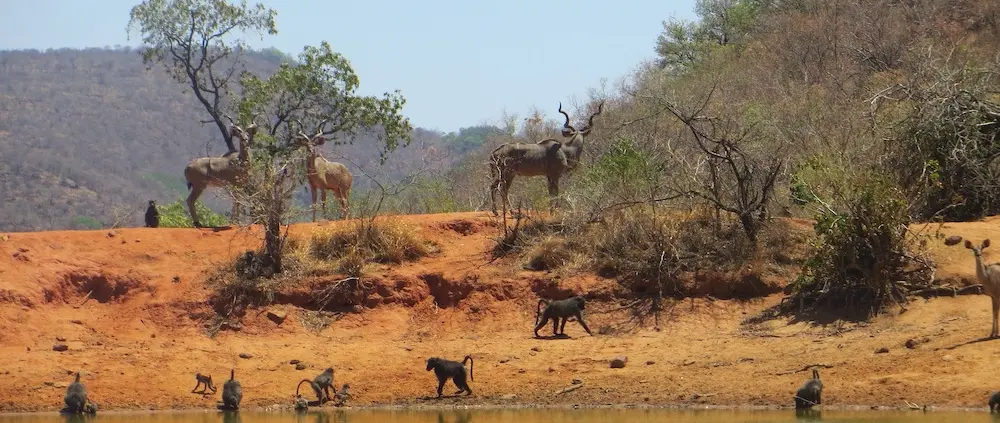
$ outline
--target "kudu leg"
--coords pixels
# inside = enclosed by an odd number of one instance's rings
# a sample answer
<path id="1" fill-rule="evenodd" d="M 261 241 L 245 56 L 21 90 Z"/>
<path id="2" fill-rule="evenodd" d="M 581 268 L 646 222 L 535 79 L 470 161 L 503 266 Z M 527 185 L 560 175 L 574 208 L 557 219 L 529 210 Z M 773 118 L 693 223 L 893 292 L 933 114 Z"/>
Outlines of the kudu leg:
<path id="1" fill-rule="evenodd" d="M 188 206 L 190 216 L 191 216 L 194 227 L 199 228 L 201 227 L 201 225 L 197 215 L 196 206 L 196 202 L 205 189 L 205 186 L 193 186 L 188 196 L 186 201 Z"/>
<path id="2" fill-rule="evenodd" d="M 990 300 L 992 301 L 993 305 L 993 329 L 990 333 L 990 338 L 995 338 L 1000 335 L 1000 331 L 997 327 L 997 318 L 1000 313 L 1000 297 L 990 296 Z"/>
<path id="3" fill-rule="evenodd" d="M 316 187 L 312 186 L 310 186 L 312 215 L 312 222 L 316 222 L 316 206 L 317 198 Z"/>
<path id="4" fill-rule="evenodd" d="M 513 178 L 505 178 L 502 182 L 502 196 L 503 200 L 504 214 L 508 213 L 511 210 L 510 205 L 509 194 L 509 190 L 513 180 Z"/>
<path id="5" fill-rule="evenodd" d="M 340 191 L 342 192 L 337 193 L 338 199 L 341 206 L 341 215 L 343 220 L 349 220 L 349 192 Z"/>
<path id="6" fill-rule="evenodd" d="M 321 192 L 322 204 L 322 215 L 323 219 L 328 219 L 327 216 L 327 190 L 322 188 Z"/>
<path id="7" fill-rule="evenodd" d="M 549 177 L 548 180 L 548 190 L 550 198 L 550 213 L 554 211 L 557 205 L 558 198 L 559 194 L 559 177 Z"/>

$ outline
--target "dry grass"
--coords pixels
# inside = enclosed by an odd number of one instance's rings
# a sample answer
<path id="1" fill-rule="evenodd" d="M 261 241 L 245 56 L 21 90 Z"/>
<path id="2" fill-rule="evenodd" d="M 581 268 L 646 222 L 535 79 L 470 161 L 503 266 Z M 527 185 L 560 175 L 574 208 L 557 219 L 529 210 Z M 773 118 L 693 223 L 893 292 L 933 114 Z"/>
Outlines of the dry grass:
<path id="1" fill-rule="evenodd" d="M 317 232 L 312 235 L 308 247 L 308 255 L 312 260 L 335 261 L 334 269 L 340 273 L 349 276 L 360 276 L 364 271 L 365 264 L 370 262 L 398 264 L 407 261 L 412 261 L 438 252 L 438 245 L 419 236 L 416 229 L 400 222 L 382 219 L 373 221 L 363 221 L 345 226 Z"/>

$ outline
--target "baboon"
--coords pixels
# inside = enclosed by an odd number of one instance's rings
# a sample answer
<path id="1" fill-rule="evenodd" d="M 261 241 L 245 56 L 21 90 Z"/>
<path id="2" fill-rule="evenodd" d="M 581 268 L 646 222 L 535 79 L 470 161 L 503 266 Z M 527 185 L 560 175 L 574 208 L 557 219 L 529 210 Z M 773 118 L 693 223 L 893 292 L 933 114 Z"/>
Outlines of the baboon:
<path id="1" fill-rule="evenodd" d="M 796 393 L 794 400 L 796 409 L 802 409 L 811 408 L 812 406 L 821 404 L 821 395 L 823 387 L 823 383 L 820 379 L 818 369 L 812 369 L 812 379 L 808 380 Z"/>
<path id="2" fill-rule="evenodd" d="M 68 386 L 67 391 L 64 397 L 64 401 L 66 406 L 65 411 L 69 413 L 80 414 L 87 411 L 88 398 L 86 388 L 80 381 L 81 377 L 80 373 L 78 371 L 75 376 L 75 380 Z"/>
<path id="3" fill-rule="evenodd" d="M 350 386 L 346 383 L 342 385 L 342 389 L 334 395 L 336 400 L 335 405 L 343 405 L 351 396 L 349 390 Z"/>
<path id="4" fill-rule="evenodd" d="M 153 228 L 157 228 L 159 224 L 159 213 L 157 209 L 156 204 L 154 200 L 149 200 L 147 209 L 145 213 L 145 223 L 146 227 Z"/>
<path id="5" fill-rule="evenodd" d="M 331 400 L 331 389 L 336 390 L 333 386 L 334 374 L 334 368 L 329 367 L 312 380 L 306 379 L 301 380 L 297 386 L 296 395 L 300 395 L 299 390 L 303 383 L 308 383 L 316 395 L 319 405 Z"/>
<path id="6" fill-rule="evenodd" d="M 996 391 L 990 396 L 988 403 L 990 410 L 991 414 L 995 412 L 1000 412 L 1000 391 Z"/>
<path id="7" fill-rule="evenodd" d="M 204 393 L 208 390 L 210 390 L 212 394 L 216 393 L 217 389 L 214 385 L 211 375 L 203 375 L 199 373 L 196 373 L 196 386 L 192 389 L 191 393 Z M 203 391 L 198 392 L 197 390 L 200 385 L 204 385 Z"/>
<path id="8" fill-rule="evenodd" d="M 534 331 L 535 337 L 539 337 L 538 331 L 551 319 L 553 323 L 553 335 L 557 336 L 564 333 L 564 326 L 571 316 L 577 320 L 588 334 L 593 335 L 583 318 L 583 311 L 585 307 L 585 299 L 581 296 L 575 296 L 564 300 L 548 301 L 541 298 L 536 308 L 536 324 Z M 540 309 L 543 304 L 545 304 L 544 310 Z"/>
<path id="9" fill-rule="evenodd" d="M 294 405 L 294 409 L 300 411 L 308 411 L 308 401 L 299 394 L 296 394 Z"/>
<path id="10" fill-rule="evenodd" d="M 471 356 L 466 355 L 461 363 L 459 362 L 436 357 L 432 357 L 427 360 L 427 371 L 434 370 L 436 376 L 438 380 L 437 397 L 441 398 L 443 387 L 450 377 L 459 389 L 455 395 L 466 391 L 466 395 L 471 395 L 472 391 L 466 380 L 466 370 L 464 365 L 467 360 L 470 364 L 469 371 L 469 379 L 474 381 L 473 374 L 474 361 Z"/>
<path id="11" fill-rule="evenodd" d="M 224 383 L 222 398 L 224 408 L 232 410 L 238 410 L 242 397 L 242 390 L 240 382 L 235 379 L 235 370 L 231 368 L 231 376 L 229 380 Z"/>

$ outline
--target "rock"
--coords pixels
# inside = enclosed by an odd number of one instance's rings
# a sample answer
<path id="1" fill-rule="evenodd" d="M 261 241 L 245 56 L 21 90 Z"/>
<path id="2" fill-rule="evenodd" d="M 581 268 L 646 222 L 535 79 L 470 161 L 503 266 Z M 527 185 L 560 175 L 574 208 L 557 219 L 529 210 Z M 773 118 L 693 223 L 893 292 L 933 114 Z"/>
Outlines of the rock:
<path id="1" fill-rule="evenodd" d="M 890 350 L 886 347 L 880 347 L 882 348 L 878 348 L 875 352 L 875 354 L 882 354 L 890 352 L 888 351 Z"/>
<path id="2" fill-rule="evenodd" d="M 240 353 L 239 356 L 240 358 L 245 359 L 249 359 L 253 357 L 253 355 L 249 353 Z"/>
<path id="3" fill-rule="evenodd" d="M 611 368 L 624 368 L 627 362 L 627 357 L 625 356 L 619 356 L 611 360 L 610 365 Z"/>
<path id="4" fill-rule="evenodd" d="M 303 363 L 297 363 L 295 367 L 297 371 L 298 370 L 304 370 L 308 367 Z"/>
<path id="5" fill-rule="evenodd" d="M 929 342 L 930 340 L 929 338 L 925 337 L 924 338 L 918 339 L 909 339 L 904 343 L 905 347 L 909 349 L 913 349 L 920 345 L 920 344 Z"/>
<path id="6" fill-rule="evenodd" d="M 70 323 L 77 324 L 78 324 L 82 325 L 84 323 L 80 320 L 76 319 L 72 320 L 71 319 Z"/>
<path id="7" fill-rule="evenodd" d="M 240 323 L 236 322 L 223 322 L 220 326 L 220 330 L 226 330 L 239 331 L 242 329 L 242 325 Z"/>
<path id="8" fill-rule="evenodd" d="M 500 399 L 505 400 L 512 400 L 517 398 L 517 396 L 513 394 L 512 394 L 501 395 Z"/>
<path id="9" fill-rule="evenodd" d="M 289 362 L 290 365 L 295 365 L 300 363 L 302 361 L 295 359 L 291 360 Z"/>
<path id="10" fill-rule="evenodd" d="M 413 351 L 414 348 L 411 346 L 408 345 L 403 347 L 405 349 L 403 350 L 409 351 Z"/>
<path id="11" fill-rule="evenodd" d="M 66 338 L 59 336 L 57 336 L 56 339 L 59 342 L 65 342 L 66 340 Z"/>
<path id="12" fill-rule="evenodd" d="M 62 352 L 66 351 L 70 348 L 65 344 L 60 343 L 56 344 L 52 347 L 53 351 Z"/>
<path id="13" fill-rule="evenodd" d="M 112 238 L 118 235 L 118 232 L 114 230 L 112 230 L 108 232 L 107 235 L 108 238 Z"/>
<path id="14" fill-rule="evenodd" d="M 534 347 L 533 348 L 532 346 L 531 351 L 537 352 L 539 352 L 541 351 L 540 347 L 536 346 Z"/>
<path id="15" fill-rule="evenodd" d="M 47 386 L 54 386 L 55 384 L 55 382 L 50 381 L 46 381 L 42 383 Z"/>
<path id="16" fill-rule="evenodd" d="M 583 382 L 582 380 L 578 379 L 573 379 L 572 382 L 572 384 L 576 385 L 577 384 L 582 384 Z"/>
<path id="17" fill-rule="evenodd" d="M 651 360 L 649 360 L 644 364 L 649 365 L 654 365 L 655 363 L 655 361 Z"/>
<path id="18" fill-rule="evenodd" d="M 683 362 L 683 366 L 688 366 L 696 363 L 695 362 L 694 360 L 686 360 Z"/>
<path id="19" fill-rule="evenodd" d="M 267 318 L 279 325 L 283 323 L 287 316 L 285 312 L 274 310 L 269 310 L 267 313 Z"/>
<path id="20" fill-rule="evenodd" d="M 548 372 L 555 372 L 555 369 L 553 367 L 549 367 L 548 370 Z"/>
<path id="21" fill-rule="evenodd" d="M 499 363 L 503 364 L 506 363 L 507 363 L 511 360 L 508 358 L 504 358 L 499 361 Z"/>

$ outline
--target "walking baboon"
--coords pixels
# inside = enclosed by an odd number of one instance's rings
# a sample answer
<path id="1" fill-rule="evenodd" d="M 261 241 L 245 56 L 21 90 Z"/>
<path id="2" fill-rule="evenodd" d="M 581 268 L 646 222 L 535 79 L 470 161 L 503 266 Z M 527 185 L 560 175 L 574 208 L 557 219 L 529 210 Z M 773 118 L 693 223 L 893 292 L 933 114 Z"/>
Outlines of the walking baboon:
<path id="1" fill-rule="evenodd" d="M 80 414 L 85 412 L 87 407 L 88 401 L 87 392 L 85 386 L 80 382 L 81 376 L 78 371 L 75 376 L 75 380 L 68 387 L 64 399 L 66 407 L 64 411 L 75 414 Z"/>
<path id="2" fill-rule="evenodd" d="M 232 410 L 238 409 L 242 398 L 242 390 L 240 382 L 234 379 L 235 370 L 231 368 L 231 378 L 224 383 L 222 398 L 224 408 Z"/>
<path id="3" fill-rule="evenodd" d="M 1000 412 L 1000 391 L 996 391 L 990 396 L 988 403 L 991 413 Z"/>
<path id="4" fill-rule="evenodd" d="M 145 213 L 145 223 L 146 227 L 153 228 L 157 228 L 159 224 L 159 213 L 157 209 L 156 204 L 154 200 L 149 200 L 147 209 Z"/>
<path id="5" fill-rule="evenodd" d="M 299 390 L 303 382 L 304 383 L 308 383 L 316 395 L 317 399 L 319 405 L 331 400 L 331 389 L 336 390 L 333 386 L 334 370 L 331 366 L 330 366 L 312 380 L 306 379 L 301 380 L 297 386 L 296 395 L 299 395 Z"/>
<path id="6" fill-rule="evenodd" d="M 812 369 L 812 379 L 808 380 L 796 393 L 794 400 L 796 409 L 811 408 L 812 406 L 821 404 L 821 395 L 823 387 L 823 383 L 820 379 L 818 369 Z"/>
<path id="7" fill-rule="evenodd" d="M 210 390 L 212 394 L 216 393 L 217 389 L 214 385 L 211 375 L 203 375 L 199 373 L 196 373 L 196 386 L 192 389 L 192 393 L 200 393 L 205 394 L 206 390 Z M 204 385 L 204 388 L 199 392 L 197 390 L 200 385 Z"/>
<path id="8" fill-rule="evenodd" d="M 466 380 L 466 370 L 464 365 L 467 360 L 470 364 L 468 375 L 470 380 L 474 381 L 473 374 L 474 361 L 471 356 L 466 355 L 461 363 L 456 361 L 448 360 L 436 357 L 432 357 L 427 360 L 427 371 L 434 370 L 436 376 L 438 380 L 437 394 L 439 398 L 442 396 L 443 387 L 450 377 L 459 389 L 454 395 L 464 392 L 468 395 L 472 395 L 472 391 Z"/>
<path id="9" fill-rule="evenodd" d="M 535 337 L 539 337 L 538 331 L 551 319 L 553 323 L 553 335 L 557 336 L 564 333 L 564 328 L 567 321 L 572 317 L 576 319 L 588 334 L 593 335 L 583 318 L 583 311 L 585 307 L 585 299 L 581 296 L 575 296 L 570 298 L 562 300 L 550 301 L 544 299 L 540 299 L 536 307 L 536 324 L 534 330 Z M 541 308 L 544 303 L 545 307 L 543 311 Z"/>

